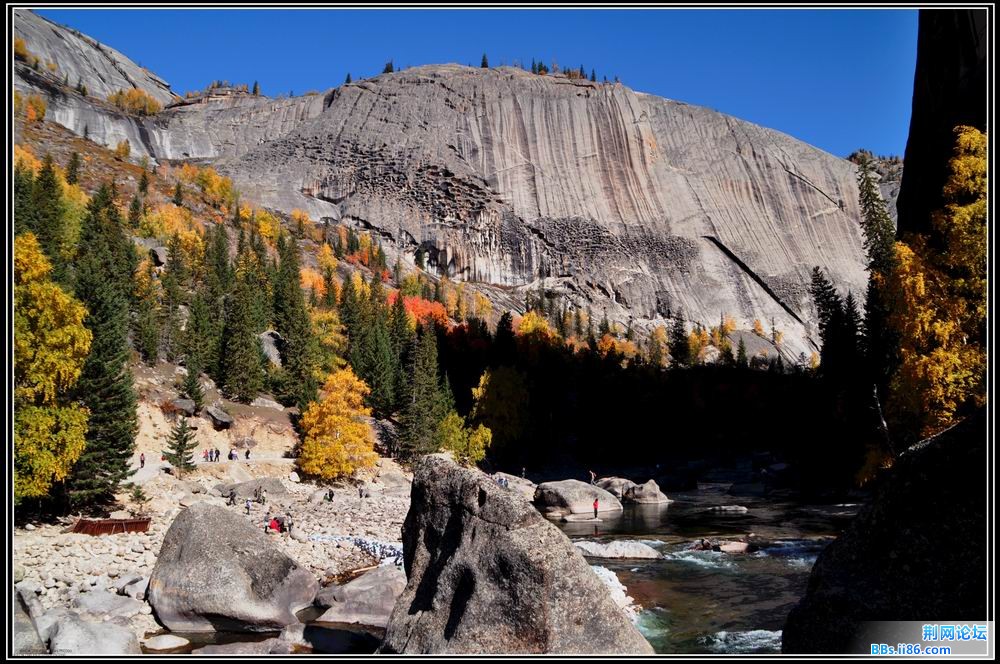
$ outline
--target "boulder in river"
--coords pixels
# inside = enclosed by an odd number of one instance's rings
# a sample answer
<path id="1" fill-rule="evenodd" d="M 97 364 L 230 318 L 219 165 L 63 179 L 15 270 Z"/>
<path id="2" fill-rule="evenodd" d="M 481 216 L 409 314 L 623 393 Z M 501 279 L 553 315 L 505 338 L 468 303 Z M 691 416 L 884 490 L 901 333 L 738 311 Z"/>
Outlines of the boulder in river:
<path id="1" fill-rule="evenodd" d="M 345 584 L 326 588 L 318 593 L 315 601 L 317 605 L 327 607 L 327 611 L 318 618 L 316 622 L 354 624 L 381 628 L 385 627 L 398 597 L 406 585 L 406 577 L 404 571 L 395 565 L 384 565 L 365 573 Z"/>
<path id="2" fill-rule="evenodd" d="M 985 481 L 987 428 L 985 408 L 963 422 L 906 450 L 896 461 L 871 498 L 842 534 L 821 552 L 811 572 L 806 594 L 790 612 L 783 630 L 782 652 L 791 653 L 868 653 L 872 635 L 865 633 L 866 621 L 920 621 L 924 623 L 970 621 L 986 621 L 987 551 L 986 529 L 987 485 Z"/>
<path id="3" fill-rule="evenodd" d="M 593 514 L 593 502 L 598 499 L 598 512 L 622 511 L 622 506 L 619 500 L 610 493 L 599 487 L 576 480 L 570 479 L 559 481 L 542 483 L 537 486 L 534 498 L 535 505 L 544 515 L 556 517 L 571 514 Z"/>
<path id="4" fill-rule="evenodd" d="M 620 500 L 628 489 L 635 486 L 635 482 L 622 477 L 609 477 L 597 480 L 596 485 L 601 488 L 610 493 Z"/>
<path id="5" fill-rule="evenodd" d="M 403 526 L 404 562 L 408 581 L 391 614 L 381 652 L 456 654 L 491 653 L 651 653 L 652 649 L 570 541 L 555 526 L 540 515 L 519 493 L 502 488 L 490 477 L 435 455 L 418 460 L 413 486 L 411 506 Z"/>
<path id="6" fill-rule="evenodd" d="M 610 542 L 578 541 L 573 543 L 587 556 L 602 558 L 621 558 L 656 559 L 661 557 L 660 553 L 648 545 L 641 542 L 624 540 L 618 540 Z"/>
<path id="7" fill-rule="evenodd" d="M 667 496 L 661 492 L 659 486 L 654 480 L 651 479 L 642 484 L 635 484 L 625 489 L 623 496 L 624 502 L 636 504 L 661 504 L 671 502 Z"/>
<path id="8" fill-rule="evenodd" d="M 502 478 L 508 483 L 510 489 L 517 491 L 529 501 L 533 501 L 536 484 L 522 477 L 502 472 L 498 472 L 494 476 Z"/>
<path id="9" fill-rule="evenodd" d="M 165 535 L 149 585 L 148 597 L 159 621 L 172 631 L 265 631 L 278 630 L 297 621 L 296 612 L 312 604 L 319 585 L 314 576 L 285 554 L 261 531 L 231 509 L 198 503 L 182 511 L 176 518 Z"/>

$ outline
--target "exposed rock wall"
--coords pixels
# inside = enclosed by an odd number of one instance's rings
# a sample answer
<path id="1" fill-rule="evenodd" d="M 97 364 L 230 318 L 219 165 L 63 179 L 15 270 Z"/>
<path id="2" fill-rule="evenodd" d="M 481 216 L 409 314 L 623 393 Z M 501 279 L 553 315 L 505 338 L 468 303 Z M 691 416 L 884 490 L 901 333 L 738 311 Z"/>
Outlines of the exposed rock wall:
<path id="1" fill-rule="evenodd" d="M 15 35 L 24 39 L 27 49 L 40 60 L 40 68 L 45 70 L 48 62 L 55 63 L 57 68 L 54 75 L 61 79 L 65 76 L 72 87 L 81 82 L 91 95 L 104 99 L 114 92 L 135 88 L 141 89 L 155 98 L 163 105 L 170 103 L 175 97 L 166 82 L 151 72 L 141 67 L 116 50 L 76 31 L 67 29 L 44 18 L 25 8 L 15 8 L 13 12 Z"/>
<path id="2" fill-rule="evenodd" d="M 987 59 L 989 17 L 987 9 L 935 9 L 920 11 L 911 121 L 905 155 L 906 168 L 902 181 L 897 205 L 900 219 L 899 228 L 901 232 L 927 232 L 930 228 L 930 214 L 942 205 L 942 192 L 948 173 L 947 164 L 953 153 L 955 143 L 954 128 L 960 125 L 970 125 L 985 131 L 987 119 Z"/>
<path id="3" fill-rule="evenodd" d="M 865 279 L 854 164 L 784 135 L 707 109 L 632 91 L 624 86 L 532 74 L 510 67 L 487 69 L 434 64 L 343 85 L 324 94 L 280 100 L 245 96 L 170 107 L 152 118 L 129 118 L 90 99 L 48 86 L 52 119 L 109 146 L 127 136 L 135 154 L 161 159 L 211 160 L 259 203 L 283 211 L 303 207 L 315 218 L 342 221 L 377 231 L 390 251 L 412 256 L 419 247 L 426 251 L 430 266 L 457 279 L 487 282 L 514 292 L 540 286 L 623 323 L 634 317 L 636 329 L 647 328 L 683 311 L 686 319 L 708 325 L 727 313 L 748 329 L 755 318 L 783 330 L 788 357 L 814 350 L 814 313 L 806 290 L 812 266 L 824 267 L 841 290 L 863 291 Z M 21 89 L 46 87 L 21 65 L 15 84 Z"/>

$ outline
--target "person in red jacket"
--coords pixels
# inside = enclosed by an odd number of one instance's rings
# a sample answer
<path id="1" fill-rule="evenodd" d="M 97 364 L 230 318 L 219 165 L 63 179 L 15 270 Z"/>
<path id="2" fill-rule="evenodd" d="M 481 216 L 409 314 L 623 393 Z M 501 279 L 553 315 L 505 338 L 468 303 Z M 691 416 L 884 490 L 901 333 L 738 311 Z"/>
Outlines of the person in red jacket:
<path id="1" fill-rule="evenodd" d="M 593 505 L 594 513 L 594 518 L 597 519 L 598 517 L 599 503 L 599 499 L 595 498 Z"/>

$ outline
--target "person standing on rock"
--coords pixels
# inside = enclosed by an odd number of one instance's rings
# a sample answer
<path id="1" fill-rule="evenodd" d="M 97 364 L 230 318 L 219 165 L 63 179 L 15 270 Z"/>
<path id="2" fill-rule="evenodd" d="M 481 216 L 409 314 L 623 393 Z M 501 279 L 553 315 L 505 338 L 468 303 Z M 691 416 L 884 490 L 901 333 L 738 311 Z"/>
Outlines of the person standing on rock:
<path id="1" fill-rule="evenodd" d="M 203 462 L 208 462 L 209 460 L 209 451 L 207 448 L 203 450 Z"/>
<path id="2" fill-rule="evenodd" d="M 595 472 L 591 470 L 590 472 L 589 470 L 590 478 L 590 482 L 592 485 L 596 485 L 596 482 L 597 476 Z"/>
<path id="3" fill-rule="evenodd" d="M 145 457 L 144 453 L 141 453 L 139 458 L 140 464 L 140 469 L 144 468 L 145 461 Z"/>
<path id="4" fill-rule="evenodd" d="M 594 515 L 594 519 L 598 519 L 599 503 L 599 499 L 595 498 L 593 505 Z"/>
<path id="5" fill-rule="evenodd" d="M 218 448 L 214 448 L 214 461 L 217 462 L 220 460 L 221 456 L 221 452 Z"/>
<path id="6" fill-rule="evenodd" d="M 248 461 L 250 460 L 250 450 L 251 449 L 247 448 L 245 454 L 245 460 Z"/>
<path id="7" fill-rule="evenodd" d="M 251 508 L 251 501 L 248 497 L 245 502 L 245 507 L 247 516 L 251 515 L 250 514 Z"/>

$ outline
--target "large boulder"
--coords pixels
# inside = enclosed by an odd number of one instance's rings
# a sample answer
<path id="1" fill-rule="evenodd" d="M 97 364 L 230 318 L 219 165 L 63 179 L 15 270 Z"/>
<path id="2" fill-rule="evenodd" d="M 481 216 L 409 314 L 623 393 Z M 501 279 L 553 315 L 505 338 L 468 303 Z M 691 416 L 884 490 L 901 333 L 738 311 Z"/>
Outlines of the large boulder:
<path id="1" fill-rule="evenodd" d="M 231 489 L 235 490 L 238 499 L 252 498 L 258 488 L 262 488 L 266 491 L 268 496 L 282 495 L 288 493 L 287 489 L 280 479 L 275 477 L 264 477 L 243 482 L 235 483 L 221 483 L 213 487 L 219 491 L 221 496 L 228 497 L 229 493 Z"/>
<path id="2" fill-rule="evenodd" d="M 312 604 L 319 585 L 313 575 L 277 548 L 267 536 L 233 510 L 199 503 L 181 511 L 165 535 L 149 584 L 148 597 L 159 621 L 171 631 L 189 632 L 216 631 L 265 631 L 278 630 L 297 621 L 294 613 Z"/>
<path id="3" fill-rule="evenodd" d="M 211 421 L 215 430 L 221 430 L 228 429 L 232 426 L 234 421 L 231 415 L 225 412 L 221 407 L 215 406 L 210 406 L 205 409 L 205 414 Z"/>
<path id="4" fill-rule="evenodd" d="M 537 508 L 544 514 L 555 517 L 570 514 L 593 514 L 593 502 L 598 499 L 598 512 L 620 511 L 623 509 L 619 500 L 613 495 L 600 487 L 576 480 L 570 479 L 561 481 L 547 482 L 538 485 L 534 497 L 534 502 Z"/>
<path id="5" fill-rule="evenodd" d="M 386 626 L 397 599 L 402 592 L 407 582 L 405 572 L 395 565 L 383 565 L 343 585 L 329 587 L 319 592 L 314 603 L 320 606 L 329 607 L 327 611 L 318 618 L 317 622 L 353 624 L 382 628 Z"/>
<path id="6" fill-rule="evenodd" d="M 430 455 L 417 462 L 410 507 L 403 528 L 404 561 L 408 582 L 391 614 L 381 650 L 390 653 L 652 653 L 648 644 L 566 536 L 542 516 L 519 493 L 501 488 L 492 478 L 476 470 L 462 468 L 448 459 Z"/>
<path id="7" fill-rule="evenodd" d="M 50 629 L 50 643 L 49 648 L 52 655 L 136 655 L 141 653 L 137 636 L 127 627 L 114 621 L 90 622 L 71 612 L 67 612 L 57 619 Z"/>
<path id="8" fill-rule="evenodd" d="M 29 614 L 27 605 L 20 593 L 15 592 L 14 601 L 13 640 L 12 646 L 14 655 L 46 655 L 48 651 L 37 630 Z"/>
<path id="9" fill-rule="evenodd" d="M 634 482 L 625 478 L 617 477 L 600 478 L 595 485 L 610 493 L 620 500 L 628 489 L 635 486 Z"/>
<path id="10" fill-rule="evenodd" d="M 972 418 L 913 447 L 900 456 L 870 500 L 844 532 L 821 553 L 812 570 L 805 596 L 791 611 L 783 628 L 783 653 L 867 653 L 871 642 L 864 632 L 864 621 L 920 621 L 924 623 L 986 620 L 987 615 L 985 599 L 987 559 L 986 523 L 987 487 L 979 470 L 986 467 L 986 415 L 983 409 Z"/>
<path id="11" fill-rule="evenodd" d="M 582 551 L 584 555 L 599 558 L 621 558 L 656 559 L 661 557 L 660 553 L 648 545 L 637 541 L 618 540 L 610 542 L 578 541 L 573 544 Z"/>
<path id="12" fill-rule="evenodd" d="M 282 367 L 282 362 L 281 349 L 284 343 L 282 336 L 277 332 L 273 330 L 268 330 L 259 334 L 260 345 L 263 353 L 268 360 L 270 364 L 276 367 Z"/>
<path id="13" fill-rule="evenodd" d="M 650 479 L 645 484 L 634 484 L 626 489 L 623 495 L 624 502 L 638 504 L 659 504 L 671 502 L 667 496 L 661 492 L 659 486 L 654 480 Z"/>
<path id="14" fill-rule="evenodd" d="M 510 489 L 517 491 L 528 500 L 532 501 L 534 497 L 534 493 L 537 487 L 533 482 L 524 478 L 503 472 L 498 472 L 494 476 L 503 478 L 508 484 Z"/>

